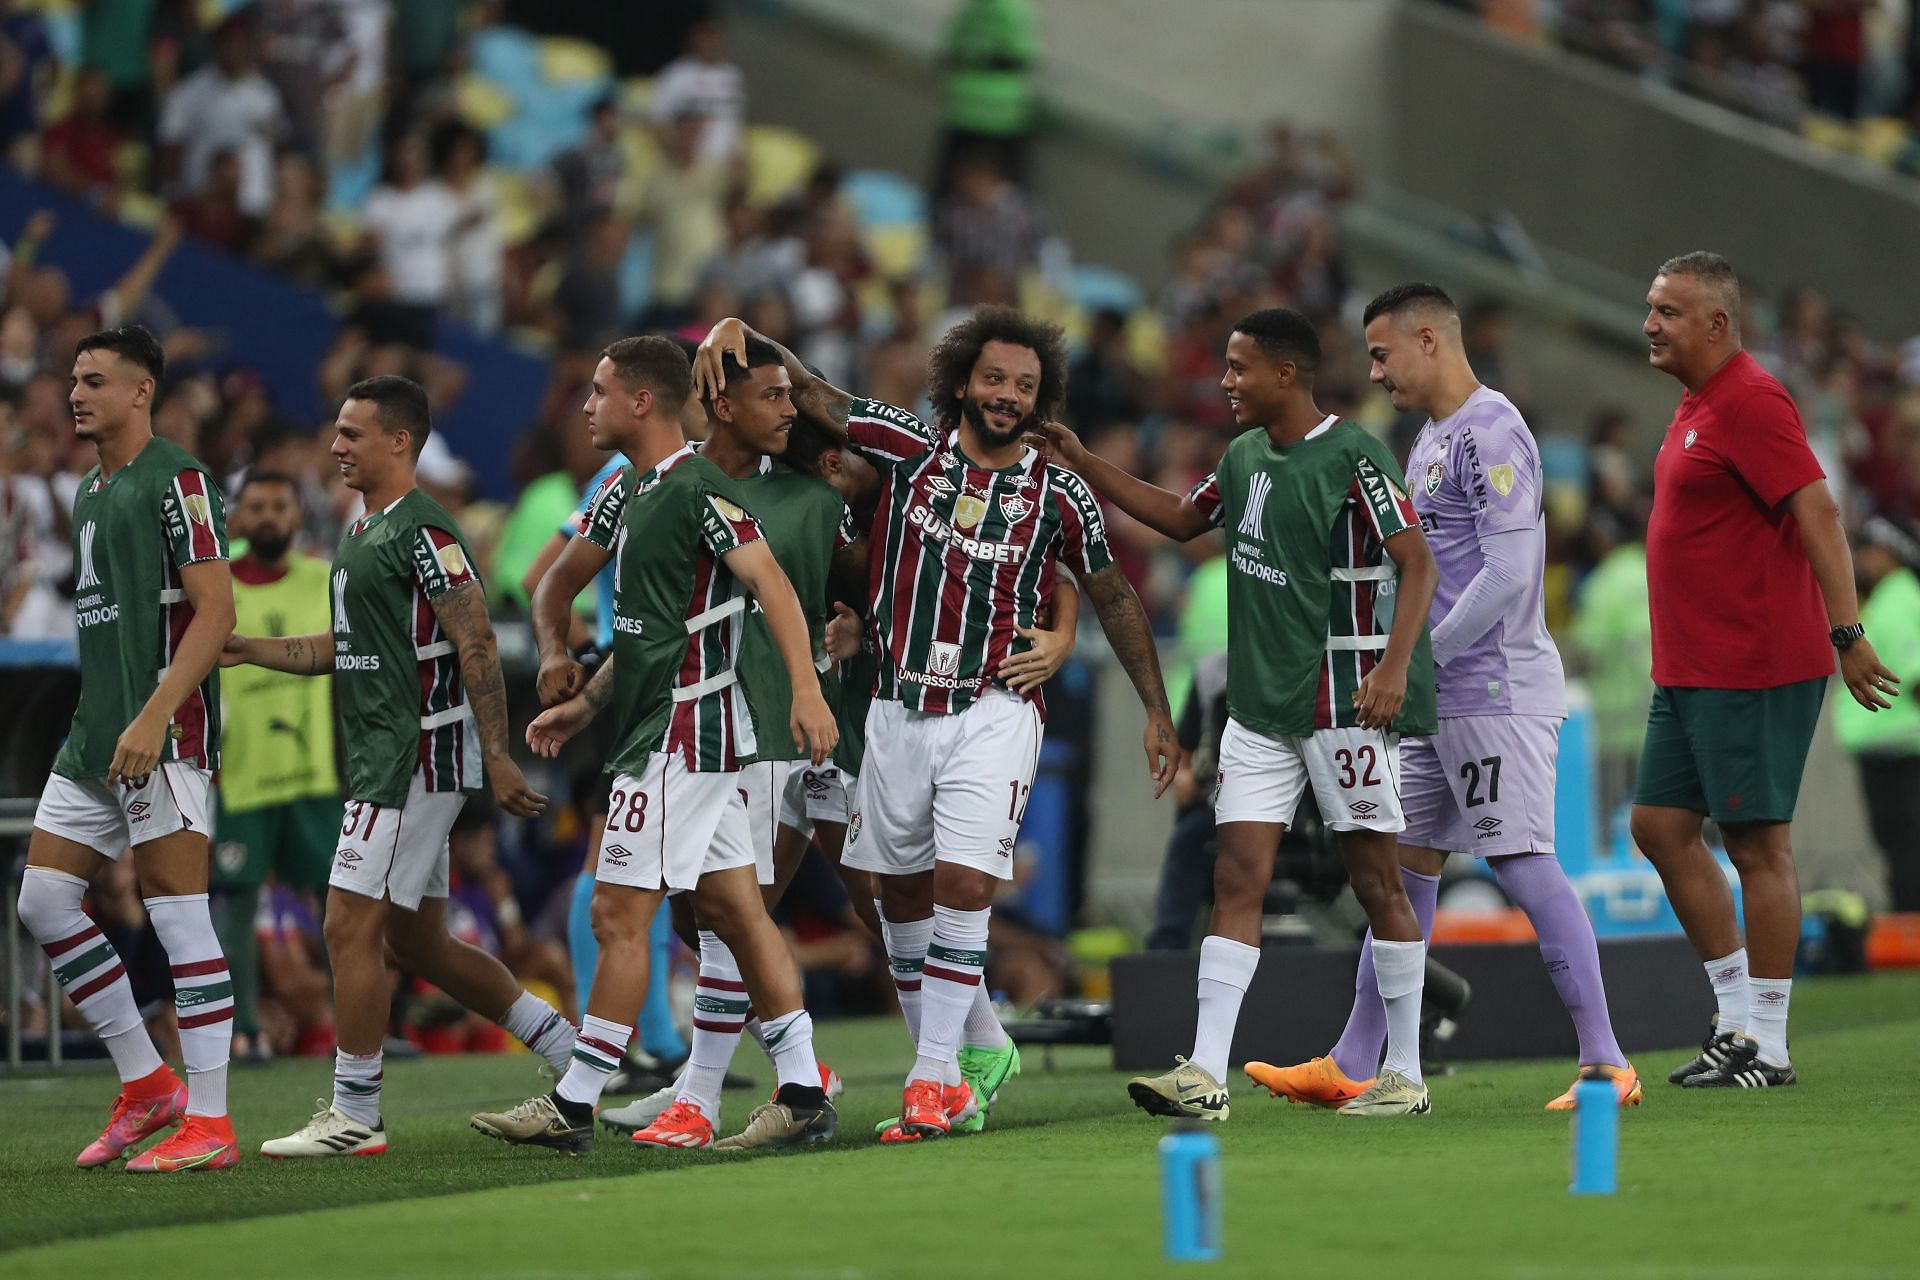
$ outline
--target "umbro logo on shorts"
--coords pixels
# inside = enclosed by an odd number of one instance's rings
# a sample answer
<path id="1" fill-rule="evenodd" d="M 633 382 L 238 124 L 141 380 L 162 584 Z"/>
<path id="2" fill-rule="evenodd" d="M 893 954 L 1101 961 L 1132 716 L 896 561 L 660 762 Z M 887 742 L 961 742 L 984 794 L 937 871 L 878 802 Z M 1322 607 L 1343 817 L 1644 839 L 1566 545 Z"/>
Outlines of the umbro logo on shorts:
<path id="1" fill-rule="evenodd" d="M 362 860 L 362 856 L 354 848 L 346 847 L 336 850 L 336 859 L 341 863 L 350 866 Z"/>
<path id="2" fill-rule="evenodd" d="M 1482 839 L 1489 838 L 1496 834 L 1502 824 L 1500 819 L 1489 816 L 1484 817 L 1473 825 L 1480 834 L 1478 838 Z"/>
<path id="3" fill-rule="evenodd" d="M 1357 817 L 1366 818 L 1379 810 L 1380 806 L 1375 802 L 1363 800 L 1349 805 L 1351 813 Z"/>
<path id="4" fill-rule="evenodd" d="M 607 845 L 602 851 L 607 861 L 616 866 L 624 866 L 627 860 L 631 855 L 631 851 L 622 845 Z"/>
<path id="5" fill-rule="evenodd" d="M 1000 839 L 999 843 L 1001 851 L 1004 856 L 1011 856 L 1014 849 L 1015 841 L 1012 837 L 1005 837 Z"/>
<path id="6" fill-rule="evenodd" d="M 143 801 L 137 801 L 128 807 L 127 813 L 131 821 L 136 822 L 145 821 L 150 815 L 151 806 L 149 802 Z"/>

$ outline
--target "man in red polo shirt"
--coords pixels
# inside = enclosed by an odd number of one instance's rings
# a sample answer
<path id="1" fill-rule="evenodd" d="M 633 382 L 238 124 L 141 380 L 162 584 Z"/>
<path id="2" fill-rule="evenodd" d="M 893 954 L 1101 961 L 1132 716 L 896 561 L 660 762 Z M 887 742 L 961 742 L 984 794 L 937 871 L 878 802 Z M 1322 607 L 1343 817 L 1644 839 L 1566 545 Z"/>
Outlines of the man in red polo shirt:
<path id="1" fill-rule="evenodd" d="M 1693 252 L 1663 264 L 1647 298 L 1650 363 L 1686 387 L 1656 459 L 1654 504 L 1647 539 L 1655 689 L 1631 821 L 1634 842 L 1652 859 L 1714 989 L 1719 1011 L 1700 1054 L 1669 1076 L 1686 1087 L 1764 1087 L 1795 1084 L 1785 1030 L 1801 908 L 1788 828 L 1836 651 L 1849 692 L 1870 711 L 1888 706 L 1899 680 L 1879 662 L 1860 625 L 1851 560 L 1837 510 L 1789 393 L 1740 346 L 1740 286 L 1731 265 L 1718 255 Z M 1704 817 L 1717 822 L 1743 887 L 1746 933 L 1744 948 L 1729 889 L 1700 835 Z"/>

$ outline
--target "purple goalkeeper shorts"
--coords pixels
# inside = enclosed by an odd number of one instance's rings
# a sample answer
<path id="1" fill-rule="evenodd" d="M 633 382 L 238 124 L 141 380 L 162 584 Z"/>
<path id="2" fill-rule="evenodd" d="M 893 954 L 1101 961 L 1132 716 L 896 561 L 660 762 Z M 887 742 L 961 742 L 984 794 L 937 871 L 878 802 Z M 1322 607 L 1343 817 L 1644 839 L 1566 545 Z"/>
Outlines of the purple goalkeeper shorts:
<path id="1" fill-rule="evenodd" d="M 1555 783 L 1560 719 L 1546 716 L 1505 715 L 1440 718 L 1435 737 L 1403 739 L 1400 750 L 1401 794 L 1407 825 L 1399 840 L 1404 844 L 1479 857 L 1554 852 Z"/>

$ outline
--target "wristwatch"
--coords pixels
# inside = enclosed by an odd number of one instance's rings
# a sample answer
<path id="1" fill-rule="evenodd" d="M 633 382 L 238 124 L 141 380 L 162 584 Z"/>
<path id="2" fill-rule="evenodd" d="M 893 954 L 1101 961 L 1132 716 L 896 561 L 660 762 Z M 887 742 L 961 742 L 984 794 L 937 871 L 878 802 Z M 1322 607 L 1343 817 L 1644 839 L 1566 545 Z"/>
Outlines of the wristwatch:
<path id="1" fill-rule="evenodd" d="M 1844 651 L 1851 647 L 1854 642 L 1864 637 L 1865 631 L 1863 624 L 1857 622 L 1852 624 L 1837 626 L 1831 629 L 1829 637 L 1832 644 L 1838 651 Z"/>

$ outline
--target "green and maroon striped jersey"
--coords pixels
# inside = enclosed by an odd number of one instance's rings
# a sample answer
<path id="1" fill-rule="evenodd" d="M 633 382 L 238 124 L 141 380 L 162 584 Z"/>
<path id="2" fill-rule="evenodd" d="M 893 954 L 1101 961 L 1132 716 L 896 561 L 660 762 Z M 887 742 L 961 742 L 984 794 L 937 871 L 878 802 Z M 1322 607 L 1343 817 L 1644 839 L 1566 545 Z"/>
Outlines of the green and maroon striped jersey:
<path id="1" fill-rule="evenodd" d="M 182 566 L 228 557 L 223 498 L 208 474 L 190 454 L 166 439 L 154 438 L 122 469 L 106 477 L 97 466 L 82 479 L 73 504 L 72 529 L 76 581 L 74 605 L 82 685 L 70 732 L 53 765 L 53 772 L 75 780 L 105 777 L 119 738 L 152 695 L 173 660 L 194 614 L 181 580 Z M 160 761 L 183 762 L 218 769 L 219 710 L 217 665 L 173 713 Z"/>
<path id="2" fill-rule="evenodd" d="M 383 510 L 360 517 L 345 530 L 333 563 L 331 608 L 336 704 L 343 735 L 348 799 L 393 807 L 404 806 L 416 770 L 428 792 L 477 791 L 485 785 L 479 737 L 466 701 L 457 652 L 439 625 L 431 602 L 452 588 L 479 581 L 471 551 L 452 516 L 432 497 L 416 487 Z"/>
<path id="3" fill-rule="evenodd" d="M 1392 623 L 1397 570 L 1383 548 L 1385 540 L 1419 524 L 1392 453 L 1363 429 L 1330 416 L 1301 442 L 1277 447 L 1263 428 L 1246 431 L 1230 443 L 1216 471 L 1197 484 L 1188 497 L 1227 536 L 1229 637 L 1228 705 L 1234 720 L 1271 737 L 1297 737 L 1358 723 L 1352 696 L 1386 647 Z M 1435 687 L 1429 640 L 1424 626 L 1408 672 L 1406 700 L 1394 726 L 1401 735 L 1435 733 Z"/>
<path id="4" fill-rule="evenodd" d="M 1048 463 L 1031 448 L 1013 465 L 996 471 L 977 466 L 960 451 L 957 431 L 942 435 L 905 410 L 870 400 L 856 400 L 848 424 L 849 443 L 882 471 L 882 484 L 872 528 L 869 627 L 881 658 L 873 694 L 931 714 L 963 711 L 989 684 L 1002 659 L 1031 647 L 1014 629 L 1034 626 L 1036 613 L 1053 592 L 1059 562 L 1081 578 L 1112 563 L 1099 506 L 1079 476 Z M 1028 694 L 1045 711 L 1038 689 Z"/>
<path id="5" fill-rule="evenodd" d="M 615 556 L 614 669 L 617 744 L 607 766 L 610 771 L 641 774 L 653 752 L 678 753 L 693 772 L 733 772 L 754 758 L 757 747 L 754 721 L 735 667 L 747 621 L 747 596 L 721 560 L 734 549 L 763 538 L 758 522 L 746 511 L 740 486 L 706 458 L 685 446 L 642 476 L 630 465 L 608 477 L 594 496 L 581 535 Z"/>

